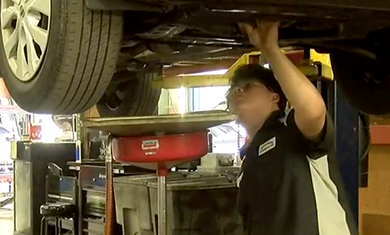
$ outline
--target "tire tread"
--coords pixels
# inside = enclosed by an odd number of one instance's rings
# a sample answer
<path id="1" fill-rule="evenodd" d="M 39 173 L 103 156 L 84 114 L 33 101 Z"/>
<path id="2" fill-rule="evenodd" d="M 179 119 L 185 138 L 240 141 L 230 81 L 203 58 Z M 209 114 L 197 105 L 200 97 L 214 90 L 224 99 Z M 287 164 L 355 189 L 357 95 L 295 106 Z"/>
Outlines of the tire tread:
<path id="1" fill-rule="evenodd" d="M 52 114 L 66 114 L 83 112 L 96 104 L 103 95 L 115 71 L 122 38 L 123 22 L 122 15 L 107 11 L 94 11 L 87 9 L 83 2 L 78 0 L 67 0 L 66 11 L 68 21 L 64 22 L 63 26 L 66 31 L 64 41 L 64 48 L 61 62 L 55 83 L 46 101 L 41 104 L 40 110 L 52 110 Z"/>

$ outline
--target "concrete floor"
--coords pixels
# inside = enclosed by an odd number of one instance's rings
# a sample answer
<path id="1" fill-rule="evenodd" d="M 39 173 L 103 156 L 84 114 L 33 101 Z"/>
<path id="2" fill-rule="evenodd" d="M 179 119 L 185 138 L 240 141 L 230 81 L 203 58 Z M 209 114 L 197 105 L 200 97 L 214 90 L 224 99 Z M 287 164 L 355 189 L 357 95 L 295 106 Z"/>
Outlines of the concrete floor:
<path id="1" fill-rule="evenodd" d="M 0 222 L 1 234 L 4 235 L 12 235 L 13 233 L 13 212 L 11 209 L 7 208 L 3 209 L 4 208 L 0 208 Z"/>
<path id="2" fill-rule="evenodd" d="M 7 204 L 4 208 L 0 208 L 0 221 L 1 235 L 12 235 L 13 233 L 13 203 L 8 205 Z"/>
<path id="3" fill-rule="evenodd" d="M 1 218 L 0 221 L 0 227 L 2 231 L 1 232 L 2 235 L 12 235 L 13 233 L 13 218 L 7 219 Z"/>
<path id="4" fill-rule="evenodd" d="M 14 224 L 13 219 L 13 203 L 7 205 L 3 208 L 0 208 L 0 227 L 1 231 L 0 234 L 3 235 L 12 235 L 13 233 L 13 228 Z M 9 184 L 7 183 L 0 183 L 0 193 L 5 193 L 9 192 Z M 0 197 L 0 201 L 4 200 L 6 198 Z M 12 193 L 13 189 L 11 186 L 11 191 Z"/>

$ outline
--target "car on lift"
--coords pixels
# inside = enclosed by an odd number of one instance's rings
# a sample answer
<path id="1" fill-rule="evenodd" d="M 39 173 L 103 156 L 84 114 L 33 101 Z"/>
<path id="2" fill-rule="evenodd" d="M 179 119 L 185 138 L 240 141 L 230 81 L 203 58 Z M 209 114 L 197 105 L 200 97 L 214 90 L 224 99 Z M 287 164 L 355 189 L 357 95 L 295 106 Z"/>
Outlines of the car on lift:
<path id="1" fill-rule="evenodd" d="M 238 58 L 241 54 L 254 50 L 247 38 L 237 30 L 237 22 L 253 22 L 257 19 L 279 20 L 281 24 L 280 31 L 280 45 L 284 47 L 303 48 L 312 48 L 322 52 L 330 53 L 335 77 L 348 100 L 357 108 L 367 113 L 380 115 L 390 113 L 390 43 L 390 2 L 375 0 L 223 0 L 200 1 L 196 0 L 67 0 L 1 0 L 0 71 L 11 94 L 20 107 L 27 111 L 38 113 L 67 114 L 82 112 L 96 105 L 101 116 L 140 115 L 154 114 L 161 90 L 151 88 L 151 81 L 162 74 L 164 67 L 210 64 L 220 60 Z"/>

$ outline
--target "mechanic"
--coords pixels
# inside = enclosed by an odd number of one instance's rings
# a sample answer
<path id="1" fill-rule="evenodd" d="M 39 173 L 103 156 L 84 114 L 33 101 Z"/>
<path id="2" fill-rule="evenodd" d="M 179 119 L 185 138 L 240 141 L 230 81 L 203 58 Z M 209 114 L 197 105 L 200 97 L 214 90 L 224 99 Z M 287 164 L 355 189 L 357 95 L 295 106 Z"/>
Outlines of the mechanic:
<path id="1" fill-rule="evenodd" d="M 240 29 L 247 34 L 252 44 L 261 51 L 271 66 L 272 71 L 259 65 L 245 65 L 237 70 L 231 80 L 231 86 L 227 96 L 230 109 L 238 115 L 238 121 L 246 128 L 249 140 L 241 150 L 242 161 L 242 172 L 237 182 L 239 189 L 238 208 L 244 222 L 245 233 L 251 235 L 357 235 L 357 230 L 353 216 L 349 208 L 347 196 L 342 184 L 342 180 L 338 168 L 334 148 L 334 132 L 331 118 L 327 116 L 326 106 L 321 96 L 313 85 L 290 61 L 281 51 L 278 45 L 278 33 L 279 23 L 273 22 L 257 22 L 257 26 L 253 27 L 248 24 L 239 24 Z M 293 108 L 286 116 L 285 114 L 287 99 Z"/>

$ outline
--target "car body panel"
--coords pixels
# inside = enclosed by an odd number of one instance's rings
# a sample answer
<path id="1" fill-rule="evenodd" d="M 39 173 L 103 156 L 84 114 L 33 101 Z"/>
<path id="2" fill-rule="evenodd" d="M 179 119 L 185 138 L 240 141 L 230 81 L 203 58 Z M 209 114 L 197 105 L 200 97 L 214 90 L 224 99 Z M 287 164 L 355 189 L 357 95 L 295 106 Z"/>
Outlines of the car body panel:
<path id="1" fill-rule="evenodd" d="M 390 11 L 390 1 L 372 0 L 362 0 L 358 1 L 354 0 L 254 0 L 226 0 L 222 1 L 208 1 L 201 4 L 208 4 L 217 2 L 222 5 L 225 4 L 233 4 L 237 5 L 237 9 L 244 5 L 244 1 L 249 4 L 260 4 L 295 5 L 322 7 L 352 8 L 356 9 L 379 10 L 385 10 Z M 123 0 L 84 0 L 88 8 L 98 10 L 121 10 L 144 11 L 156 11 L 160 12 L 165 10 L 166 6 L 162 4 L 165 1 L 145 1 Z M 201 1 L 193 0 L 179 0 L 176 4 L 183 3 L 198 3 Z M 175 3 L 175 1 L 170 1 L 171 3 Z"/>

